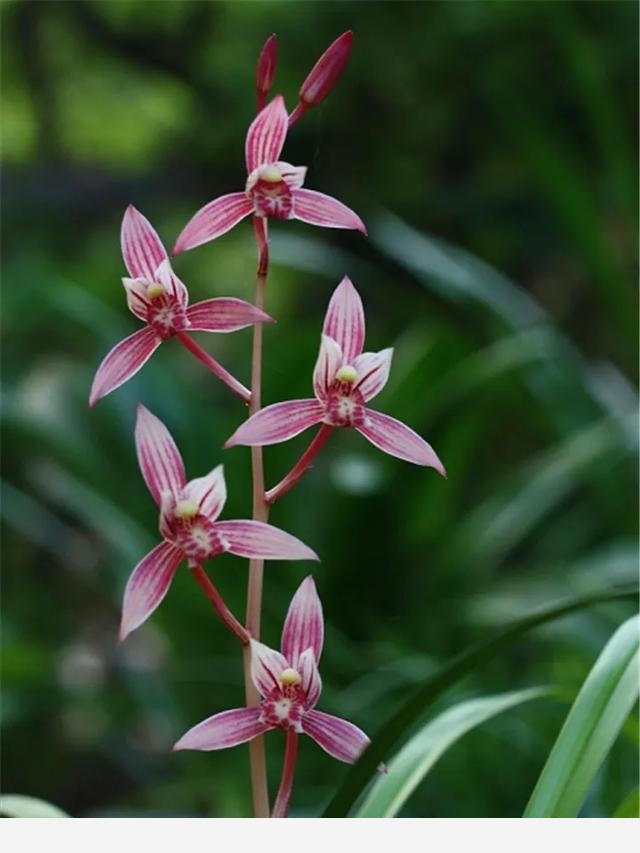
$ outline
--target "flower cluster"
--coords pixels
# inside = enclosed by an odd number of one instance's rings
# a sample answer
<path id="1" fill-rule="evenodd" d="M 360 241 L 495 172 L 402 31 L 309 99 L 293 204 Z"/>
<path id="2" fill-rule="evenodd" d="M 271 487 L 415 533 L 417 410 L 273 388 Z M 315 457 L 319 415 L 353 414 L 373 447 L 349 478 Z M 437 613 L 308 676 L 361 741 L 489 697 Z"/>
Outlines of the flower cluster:
<path id="1" fill-rule="evenodd" d="M 302 84 L 296 108 L 289 114 L 281 94 L 266 103 L 276 72 L 277 38 L 271 35 L 261 52 L 256 73 L 257 115 L 248 128 L 245 144 L 246 179 L 244 190 L 220 196 L 197 211 L 178 236 L 172 253 L 176 255 L 219 237 L 248 217 L 252 217 L 259 256 L 255 305 L 234 297 L 212 298 L 190 305 L 186 286 L 175 273 L 165 247 L 150 222 L 130 204 L 122 221 L 121 249 L 128 276 L 122 279 L 129 309 L 145 326 L 116 345 L 103 360 L 95 375 L 89 400 L 91 406 L 135 375 L 162 343 L 174 338 L 249 406 L 249 415 L 224 446 L 252 445 L 254 508 L 252 520 L 219 520 L 227 496 L 222 464 L 201 477 L 187 481 L 183 459 L 166 425 L 139 403 L 134 437 L 140 470 L 159 511 L 160 543 L 135 566 L 125 589 L 120 634 L 122 640 L 146 621 L 165 598 L 180 563 L 185 562 L 226 626 L 243 642 L 249 685 L 247 707 L 217 713 L 190 729 L 173 748 L 215 750 L 251 741 L 254 747 L 264 733 L 281 728 L 287 737 L 282 783 L 272 815 L 285 817 L 290 799 L 298 736 L 305 733 L 337 760 L 354 763 L 370 741 L 354 724 L 315 709 L 322 689 L 318 669 L 324 638 L 323 614 L 313 577 L 306 577 L 295 594 L 285 619 L 280 653 L 261 643 L 258 634 L 263 560 L 318 560 L 314 551 L 294 536 L 267 523 L 269 506 L 295 486 L 335 428 L 354 428 L 378 449 L 399 458 L 446 473 L 432 446 L 406 425 L 367 406 L 388 381 L 393 350 L 364 353 L 365 319 L 361 297 L 346 275 L 331 296 L 323 325 L 319 355 L 313 371 L 313 398 L 281 402 L 260 408 L 261 342 L 259 325 L 272 320 L 262 307 L 268 268 L 267 220 L 295 219 L 308 224 L 368 233 L 360 217 L 342 202 L 320 192 L 303 188 L 307 169 L 280 159 L 290 127 L 328 95 L 345 68 L 354 36 L 347 31 L 325 51 Z M 190 336 L 197 331 L 226 333 L 253 326 L 252 387 L 247 388 Z M 230 612 L 202 565 L 226 552 L 250 560 L 247 623 L 243 626 Z M 315 424 L 320 431 L 286 477 L 271 490 L 265 491 L 261 447 L 291 438 Z M 252 751 L 252 782 L 256 815 L 268 815 L 265 781 Z"/>

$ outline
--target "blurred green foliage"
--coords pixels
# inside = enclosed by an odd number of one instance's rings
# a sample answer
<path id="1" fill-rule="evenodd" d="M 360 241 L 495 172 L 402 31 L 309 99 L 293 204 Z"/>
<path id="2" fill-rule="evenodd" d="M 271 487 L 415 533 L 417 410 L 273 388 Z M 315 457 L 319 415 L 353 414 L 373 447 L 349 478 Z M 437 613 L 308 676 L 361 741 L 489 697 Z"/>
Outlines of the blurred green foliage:
<path id="1" fill-rule="evenodd" d="M 250 511 L 249 453 L 220 447 L 244 416 L 239 404 L 178 346 L 169 341 L 135 379 L 89 412 L 86 401 L 93 372 L 109 346 L 136 327 L 122 297 L 118 223 L 128 202 L 145 212 L 169 245 L 197 207 L 243 181 L 243 138 L 254 111 L 254 64 L 264 39 L 275 30 L 281 39 L 277 86 L 291 107 L 303 76 L 332 39 L 349 27 L 356 32 L 353 57 L 337 90 L 291 132 L 285 157 L 309 166 L 308 184 L 353 205 L 370 227 L 370 236 L 315 230 L 296 222 L 277 225 L 267 307 L 279 322 L 265 331 L 265 402 L 308 395 L 324 309 L 335 283 L 348 272 L 365 298 L 369 349 L 395 345 L 393 374 L 378 407 L 406 421 L 431 441 L 448 468 L 448 480 L 381 455 L 356 435 L 336 434 L 311 473 L 273 512 L 273 522 L 298 535 L 323 555 L 316 574 L 328 621 L 322 706 L 372 731 L 417 681 L 488 630 L 547 601 L 631 580 L 637 575 L 636 428 L 637 4 L 629 2 L 157 2 L 150 0 L 2 3 L 4 210 L 3 225 L 3 789 L 53 801 L 74 815 L 245 815 L 249 809 L 246 750 L 172 754 L 169 747 L 188 727 L 211 713 L 243 703 L 239 650 L 215 619 L 185 570 L 152 620 L 120 648 L 115 640 L 122 590 L 132 567 L 156 538 L 156 511 L 136 467 L 132 436 L 135 402 L 141 400 L 170 425 L 193 477 L 224 460 L 230 496 L 226 516 L 241 517 Z M 521 813 L 566 712 L 566 703 L 546 699 L 506 713 L 451 749 L 403 810 L 406 816 L 515 816 Z M 481 671 L 446 702 L 544 683 L 561 684 L 569 701 L 628 605 L 608 605 L 540 630 Z M 255 261 L 250 228 L 244 225 L 174 264 L 196 299 L 215 294 L 252 298 Z M 588 799 L 585 815 L 609 815 L 637 784 L 637 723 L 630 720 Z M 345 770 L 306 740 L 300 754 L 293 814 L 318 814 Z M 275 646 L 289 599 L 307 567 L 273 563 L 267 567 L 263 638 Z M 203 343 L 244 381 L 248 378 L 250 331 L 203 338 Z M 224 555 L 211 568 L 234 612 L 242 612 L 247 565 Z M 270 485 L 288 469 L 311 436 L 305 435 L 265 453 Z M 277 784 L 282 738 L 268 737 L 270 777 Z"/>

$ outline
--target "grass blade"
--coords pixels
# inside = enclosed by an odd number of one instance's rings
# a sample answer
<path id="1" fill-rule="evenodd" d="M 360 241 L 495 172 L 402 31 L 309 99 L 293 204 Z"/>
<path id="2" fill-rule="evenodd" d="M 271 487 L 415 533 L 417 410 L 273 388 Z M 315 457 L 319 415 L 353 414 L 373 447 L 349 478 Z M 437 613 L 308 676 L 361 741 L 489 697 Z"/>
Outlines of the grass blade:
<path id="1" fill-rule="evenodd" d="M 412 738 L 405 745 L 390 763 L 388 773 L 378 777 L 355 816 L 361 818 L 394 817 L 429 771 L 448 748 L 470 730 L 508 709 L 543 695 L 548 691 L 543 688 L 533 688 L 499 695 L 474 699 L 462 702 L 448 709 L 429 722 Z"/>
<path id="2" fill-rule="evenodd" d="M 524 814 L 525 817 L 577 817 L 595 775 L 612 745 L 638 697 L 638 666 L 640 662 L 640 617 L 636 616 L 626 621 L 616 632 L 605 647 L 585 681 L 569 713 L 544 767 Z"/>
<path id="3" fill-rule="evenodd" d="M 342 783 L 324 812 L 324 817 L 345 817 L 375 773 L 378 763 L 386 760 L 405 734 L 437 699 L 455 684 L 479 666 L 489 660 L 519 637 L 538 626 L 559 618 L 567 614 L 599 604 L 616 601 L 638 599 L 638 585 L 583 596 L 543 609 L 515 622 L 486 641 L 468 649 L 434 672 L 398 709 L 383 725 L 360 760 L 349 769 Z"/>

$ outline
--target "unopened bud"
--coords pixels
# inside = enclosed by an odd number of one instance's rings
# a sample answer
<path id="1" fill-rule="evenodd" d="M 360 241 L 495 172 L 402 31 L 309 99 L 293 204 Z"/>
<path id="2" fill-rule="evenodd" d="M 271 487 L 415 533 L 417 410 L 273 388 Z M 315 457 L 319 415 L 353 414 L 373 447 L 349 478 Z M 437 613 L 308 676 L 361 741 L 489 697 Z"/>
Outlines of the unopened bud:
<path id="1" fill-rule="evenodd" d="M 261 96 L 266 96 L 272 87 L 275 75 L 277 59 L 277 52 L 278 40 L 276 35 L 272 34 L 266 41 L 259 56 L 256 71 L 256 85 L 257 91 Z"/>
<path id="2" fill-rule="evenodd" d="M 317 106 L 329 93 L 334 86 L 344 70 L 350 55 L 353 38 L 353 31 L 347 31 L 337 38 L 320 57 L 304 81 L 299 92 L 300 101 L 307 107 Z"/>

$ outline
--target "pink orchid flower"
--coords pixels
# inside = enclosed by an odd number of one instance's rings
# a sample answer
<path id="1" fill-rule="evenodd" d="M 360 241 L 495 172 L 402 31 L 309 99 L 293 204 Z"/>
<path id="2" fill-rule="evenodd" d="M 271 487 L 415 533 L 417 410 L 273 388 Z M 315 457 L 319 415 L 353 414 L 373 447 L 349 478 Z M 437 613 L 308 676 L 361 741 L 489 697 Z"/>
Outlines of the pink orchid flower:
<path id="1" fill-rule="evenodd" d="M 319 559 L 314 552 L 295 537 L 269 524 L 251 520 L 216 521 L 226 502 L 226 489 L 222 465 L 215 468 L 207 475 L 187 482 L 182 457 L 167 427 L 144 406 L 139 405 L 135 433 L 137 455 L 142 475 L 160 511 L 159 527 L 163 541 L 144 557 L 133 570 L 125 589 L 120 636 L 122 640 L 145 621 L 164 599 L 179 564 L 184 558 L 192 568 L 224 552 L 248 558 L 288 560 Z"/>
<path id="2" fill-rule="evenodd" d="M 348 721 L 314 709 L 321 695 L 321 681 L 317 666 L 322 652 L 324 628 L 322 609 L 313 579 L 310 575 L 302 583 L 292 599 L 283 628 L 280 653 L 255 640 L 251 640 L 251 678 L 262 699 L 259 707 L 235 709 L 216 714 L 190 729 L 174 746 L 174 750 L 188 749 L 210 751 L 239 745 L 275 728 L 307 734 L 334 758 L 347 763 L 354 763 L 369 743 L 369 738 L 357 727 Z"/>
<path id="3" fill-rule="evenodd" d="M 121 241 L 123 258 L 130 277 L 121 279 L 127 295 L 128 307 L 136 317 L 145 323 L 145 327 L 121 341 L 109 352 L 100 365 L 94 378 L 89 401 L 90 406 L 128 380 L 144 365 L 161 343 L 174 335 L 240 396 L 246 397 L 249 393 L 187 335 L 186 331 L 232 332 L 260 322 L 271 322 L 269 315 L 249 303 L 237 298 L 211 298 L 188 306 L 188 290 L 173 271 L 166 251 L 157 233 L 148 220 L 131 204 L 124 214 L 121 231 Z"/>
<path id="4" fill-rule="evenodd" d="M 279 160 L 286 138 L 289 120 L 283 98 L 279 94 L 258 115 L 249 128 L 246 139 L 245 152 L 248 176 L 244 192 L 237 192 L 222 196 L 209 203 L 197 212 L 178 237 L 173 253 L 178 254 L 221 236 L 250 214 L 265 218 L 298 220 L 323 227 L 358 230 L 366 235 L 366 228 L 357 214 L 336 199 L 319 192 L 302 188 L 307 167 L 297 167 Z"/>
<path id="5" fill-rule="evenodd" d="M 287 440 L 313 425 L 322 423 L 331 427 L 353 427 L 378 448 L 391 455 L 416 464 L 435 468 L 441 475 L 446 476 L 445 469 L 432 447 L 409 427 L 393 418 L 365 406 L 387 383 L 393 350 L 389 348 L 377 353 L 362 353 L 365 336 L 365 320 L 361 298 L 349 278 L 345 276 L 332 295 L 325 317 L 320 351 L 313 375 L 314 399 L 293 400 L 268 406 L 259 411 L 242 424 L 225 444 L 227 448 L 236 445 L 269 445 Z"/>

